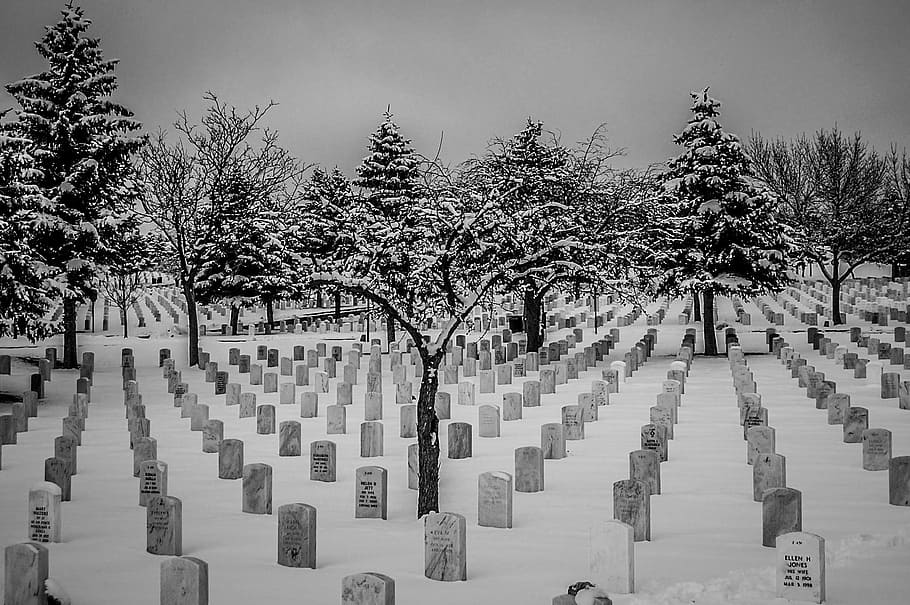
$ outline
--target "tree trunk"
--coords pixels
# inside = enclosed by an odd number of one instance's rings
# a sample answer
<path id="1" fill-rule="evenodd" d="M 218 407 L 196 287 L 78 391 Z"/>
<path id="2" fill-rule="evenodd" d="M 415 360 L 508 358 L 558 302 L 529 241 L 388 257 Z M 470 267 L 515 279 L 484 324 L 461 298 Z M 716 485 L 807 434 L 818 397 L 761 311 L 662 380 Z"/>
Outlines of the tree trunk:
<path id="1" fill-rule="evenodd" d="M 714 293 L 710 291 L 705 291 L 704 294 L 703 322 L 704 342 L 704 355 L 717 355 L 717 345 L 713 319 L 714 315 Z"/>
<path id="2" fill-rule="evenodd" d="M 387 348 L 391 351 L 391 344 L 395 341 L 396 337 L 395 322 L 394 318 L 389 314 L 386 319 L 387 337 Z"/>
<path id="3" fill-rule="evenodd" d="M 231 335 L 237 335 L 238 331 L 239 315 L 240 307 L 237 305 L 231 305 L 230 322 Z"/>
<path id="4" fill-rule="evenodd" d="M 199 331 L 197 311 L 194 292 L 193 285 L 184 280 L 183 291 L 187 307 L 189 344 L 188 359 L 188 365 L 191 367 L 198 366 Z"/>
<path id="5" fill-rule="evenodd" d="M 270 299 L 266 301 L 266 334 L 271 334 L 274 320 L 274 310 L 273 301 Z"/>
<path id="6" fill-rule="evenodd" d="M 842 283 L 840 279 L 835 278 L 829 281 L 832 288 L 832 305 L 833 325 L 839 325 L 843 323 L 841 320 L 840 303 L 840 294 Z"/>
<path id="7" fill-rule="evenodd" d="M 93 334 L 95 331 L 95 307 L 97 296 L 96 296 L 91 299 L 91 330 Z"/>
<path id="8" fill-rule="evenodd" d="M 63 368 L 72 369 L 78 367 L 77 352 L 76 327 L 77 318 L 76 317 L 77 307 L 76 300 L 71 298 L 66 298 L 63 303 L 64 307 L 64 349 Z"/>
<path id="9" fill-rule="evenodd" d="M 439 512 L 439 456 L 440 450 L 438 432 L 438 418 L 435 411 L 435 398 L 439 385 L 438 371 L 445 352 L 441 351 L 430 357 L 422 347 L 420 350 L 424 367 L 424 371 L 420 387 L 417 406 L 418 418 L 419 478 L 417 519 L 430 512 Z"/>
<path id="10" fill-rule="evenodd" d="M 321 309 L 323 306 L 323 297 L 322 292 L 319 288 L 316 292 L 316 307 Z"/>
<path id="11" fill-rule="evenodd" d="M 527 287 L 523 293 L 523 318 L 527 339 L 527 352 L 537 352 L 543 343 L 542 333 L 542 296 L 537 296 L 533 288 Z"/>
<path id="12" fill-rule="evenodd" d="M 123 329 L 123 335 L 125 339 L 128 338 L 127 310 L 124 308 L 120 308 L 120 316 Z"/>
<path id="13" fill-rule="evenodd" d="M 341 318 L 341 290 L 336 290 L 334 294 L 334 318 L 336 322 L 339 322 Z"/>
<path id="14" fill-rule="evenodd" d="M 693 297 L 693 301 L 694 321 L 701 321 L 701 309 L 700 296 L 698 292 L 693 292 L 694 296 Z"/>

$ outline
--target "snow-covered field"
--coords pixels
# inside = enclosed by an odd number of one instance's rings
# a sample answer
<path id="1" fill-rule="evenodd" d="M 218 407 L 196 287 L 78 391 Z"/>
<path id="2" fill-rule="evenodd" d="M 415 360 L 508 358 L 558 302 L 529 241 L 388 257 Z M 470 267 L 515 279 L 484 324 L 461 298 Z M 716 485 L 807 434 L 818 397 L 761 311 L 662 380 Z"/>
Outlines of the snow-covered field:
<path id="1" fill-rule="evenodd" d="M 183 502 L 183 552 L 209 563 L 210 604 L 339 603 L 343 575 L 373 570 L 395 578 L 398 605 L 546 604 L 570 584 L 588 578 L 588 530 L 597 521 L 612 518 L 612 482 L 629 477 L 628 453 L 639 448 L 639 435 L 686 328 L 675 323 L 682 302 L 673 303 L 659 331 L 655 355 L 601 408 L 599 421 L 587 424 L 585 440 L 568 442 L 568 458 L 545 461 L 546 491 L 514 494 L 514 528 L 498 529 L 477 526 L 477 476 L 484 471 L 514 472 L 514 448 L 540 444 L 540 424 L 559 421 L 561 405 L 575 404 L 608 361 L 542 397 L 542 407 L 523 409 L 523 420 L 503 422 L 500 439 L 477 436 L 477 407 L 457 406 L 457 385 L 440 385 L 453 395 L 452 420 L 474 424 L 473 458 L 446 459 L 446 420 L 442 422 L 441 508 L 467 517 L 468 581 L 445 583 L 424 579 L 423 522 L 415 518 L 416 492 L 407 488 L 407 446 L 415 440 L 398 438 L 398 418 L 388 356 L 384 356 L 385 456 L 362 460 L 359 448 L 365 386 L 366 358 L 347 415 L 347 434 L 326 437 L 325 405 L 334 403 L 335 387 L 320 397 L 318 419 L 300 419 L 298 405 L 278 405 L 278 393 L 266 394 L 226 362 L 231 345 L 255 357 L 255 347 L 264 343 L 289 357 L 296 343 L 312 349 L 319 340 L 349 349 L 355 336 L 349 333 L 202 338 L 203 348 L 261 403 L 276 404 L 277 420 L 301 421 L 303 457 L 278 457 L 278 435 L 256 435 L 256 418 L 239 419 L 237 407 L 228 408 L 199 369 L 187 369 L 184 338 L 128 339 L 80 334 L 80 349 L 96 352 L 96 374 L 71 502 L 63 503 L 63 542 L 50 545 L 50 573 L 70 594 L 74 604 L 158 604 L 160 557 L 146 553 L 146 510 L 138 505 L 138 480 L 134 478 L 121 387 L 120 352 L 123 345 L 134 348 L 141 391 L 160 459 L 169 464 L 168 492 Z M 761 546 L 761 504 L 752 500 L 752 479 L 727 359 L 696 357 L 687 381 L 668 461 L 661 465 L 662 494 L 651 497 L 651 541 L 635 543 L 636 594 L 611 596 L 617 604 L 775 604 L 774 549 Z M 753 326 L 733 324 L 733 307 L 723 301 L 720 317 L 736 327 L 777 437 L 777 452 L 787 457 L 787 485 L 802 491 L 803 529 L 827 539 L 827 596 L 831 604 L 892 605 L 908 602 L 910 588 L 910 508 L 888 505 L 888 473 L 862 470 L 861 444 L 843 444 L 841 426 L 832 426 L 765 345 L 765 321 L 752 303 Z M 293 501 L 314 505 L 318 512 L 317 570 L 288 568 L 276 564 L 277 517 L 241 513 L 241 481 L 217 479 L 217 454 L 202 454 L 200 436 L 174 406 L 158 364 L 158 348 L 170 347 L 186 382 L 224 425 L 224 436 L 245 441 L 245 463 L 264 462 L 274 467 L 274 508 Z M 44 459 L 53 455 L 53 438 L 58 435 L 79 373 L 55 370 L 37 417 L 15 445 L 3 446 L 0 480 L 0 547 L 27 539 L 27 491 L 42 479 Z M 781 331 L 789 343 L 870 414 L 870 425 L 893 431 L 893 456 L 910 455 L 910 412 L 898 409 L 897 399 L 881 400 L 878 383 L 866 383 L 811 350 L 804 327 L 789 316 Z M 354 470 L 375 463 L 389 471 L 388 520 L 354 519 Z M 328 438 L 338 443 L 337 483 L 309 481 L 309 442 Z M 1 391 L 21 394 L 34 367 L 17 360 L 11 376 L 0 376 Z M 613 360 L 633 346 L 648 328 L 643 317 L 623 329 Z M 4 340 L 0 353 L 38 357 L 54 341 L 33 346 Z M 501 403 L 502 392 L 521 391 L 521 378 L 491 394 L 477 394 L 477 403 Z M 839 330 L 834 337 L 849 345 L 848 332 Z M 594 340 L 593 330 L 585 329 L 585 344 Z"/>

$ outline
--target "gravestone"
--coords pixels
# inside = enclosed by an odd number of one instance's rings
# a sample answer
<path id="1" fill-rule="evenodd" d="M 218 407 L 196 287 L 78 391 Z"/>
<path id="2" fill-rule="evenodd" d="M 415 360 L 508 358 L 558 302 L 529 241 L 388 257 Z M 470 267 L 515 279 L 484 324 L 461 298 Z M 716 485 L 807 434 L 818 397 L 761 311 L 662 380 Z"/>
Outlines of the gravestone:
<path id="1" fill-rule="evenodd" d="M 634 541 L 650 540 L 650 492 L 647 484 L 634 479 L 615 481 L 613 487 L 613 518 L 628 524 L 633 527 L 633 537 Z"/>
<path id="2" fill-rule="evenodd" d="M 230 480 L 242 478 L 244 462 L 244 445 L 242 440 L 236 439 L 223 439 L 219 448 L 218 475 L 220 479 L 226 479 Z"/>
<path id="3" fill-rule="evenodd" d="M 384 455 L 384 434 L 382 422 L 374 421 L 361 422 L 361 457 L 378 457 Z"/>
<path id="4" fill-rule="evenodd" d="M 889 503 L 898 506 L 910 506 L 910 456 L 899 456 L 891 458 L 889 466 Z"/>
<path id="5" fill-rule="evenodd" d="M 342 581 L 342 605 L 395 605 L 395 583 L 391 577 L 373 572 L 346 575 Z"/>
<path id="6" fill-rule="evenodd" d="M 512 528 L 512 502 L 513 480 L 511 475 L 505 472 L 494 471 L 480 474 L 478 478 L 478 525 L 486 527 L 507 528 Z"/>
<path id="7" fill-rule="evenodd" d="M 449 420 L 451 417 L 451 397 L 450 393 L 438 391 L 435 396 L 435 400 L 434 407 L 438 420 Z"/>
<path id="8" fill-rule="evenodd" d="M 747 464 L 753 465 L 756 458 L 762 455 L 775 453 L 776 436 L 775 431 L 772 427 L 766 426 L 753 426 L 747 430 Z"/>
<path id="9" fill-rule="evenodd" d="M 301 456 L 301 426 L 299 422 L 295 421 L 282 421 L 279 426 L 279 456 Z"/>
<path id="10" fill-rule="evenodd" d="M 309 377 L 309 367 L 305 365 L 297 365 L 294 372 L 296 386 L 306 386 L 310 384 Z"/>
<path id="11" fill-rule="evenodd" d="M 54 441 L 54 456 L 65 461 L 67 465 L 67 472 L 72 476 L 76 476 L 78 468 L 77 459 L 78 447 L 76 441 L 72 437 L 62 436 L 57 436 Z"/>
<path id="12" fill-rule="evenodd" d="M 868 427 L 869 412 L 867 408 L 856 406 L 857 407 L 847 406 L 843 418 L 843 441 L 846 443 L 861 443 L 863 433 Z"/>
<path id="13" fill-rule="evenodd" d="M 567 405 L 562 407 L 561 411 L 562 415 L 562 422 L 564 429 L 564 435 L 566 440 L 579 440 L 584 439 L 584 411 L 582 407 L 577 405 Z"/>
<path id="14" fill-rule="evenodd" d="M 459 405 L 466 405 L 473 406 L 475 403 L 475 387 L 473 382 L 464 382 L 464 381 L 458 384 L 458 399 L 457 401 Z"/>
<path id="15" fill-rule="evenodd" d="M 160 587 L 159 592 L 161 605 L 209 605 L 208 564 L 204 561 L 195 557 L 181 556 L 167 559 L 162 562 L 160 568 Z"/>
<path id="16" fill-rule="evenodd" d="M 556 379 L 554 368 L 542 368 L 539 373 L 540 394 L 551 394 L 555 393 Z"/>
<path id="17" fill-rule="evenodd" d="M 417 490 L 419 489 L 419 444 L 415 443 L 408 446 L 407 452 L 408 482 L 408 489 Z"/>
<path id="18" fill-rule="evenodd" d="M 452 422 L 447 426 L 448 448 L 447 457 L 450 459 L 462 459 L 472 457 L 472 428 L 470 424 L 463 422 Z"/>
<path id="19" fill-rule="evenodd" d="M 149 437 L 141 437 L 134 440 L 133 457 L 133 476 L 138 478 L 140 471 L 140 464 L 148 460 L 157 460 L 157 443 L 156 439 Z"/>
<path id="20" fill-rule="evenodd" d="M 544 459 L 561 459 L 566 457 L 566 445 L 564 435 L 564 428 L 562 423 L 546 423 L 541 426 L 541 447 Z"/>
<path id="21" fill-rule="evenodd" d="M 818 535 L 799 531 L 785 533 L 777 536 L 775 543 L 776 553 L 776 597 L 790 601 L 801 601 L 821 604 L 826 598 L 826 579 L 825 540 Z"/>
<path id="22" fill-rule="evenodd" d="M 346 407 L 342 405 L 330 405 L 326 407 L 326 434 L 346 434 Z"/>
<path id="23" fill-rule="evenodd" d="M 541 393 L 540 382 L 533 380 L 528 380 L 523 383 L 523 389 L 522 393 L 523 401 L 523 407 L 539 407 L 541 399 L 540 397 Z"/>
<path id="24" fill-rule="evenodd" d="M 318 394 L 314 392 L 302 392 L 300 398 L 300 418 L 313 418 L 318 417 Z"/>
<path id="25" fill-rule="evenodd" d="M 204 422 L 202 433 L 202 453 L 218 453 L 224 430 L 222 420 L 212 419 Z"/>
<path id="26" fill-rule="evenodd" d="M 314 481 L 331 482 L 336 481 L 336 443 L 326 440 L 315 441 L 310 444 L 310 480 Z"/>
<path id="27" fill-rule="evenodd" d="M 478 409 L 478 433 L 479 437 L 488 438 L 495 438 L 500 436 L 500 410 L 498 406 L 488 405 L 481 405 Z"/>
<path id="28" fill-rule="evenodd" d="M 386 469 L 378 466 L 367 466 L 356 469 L 355 489 L 355 518 L 370 518 L 387 519 L 388 473 Z"/>
<path id="29" fill-rule="evenodd" d="M 759 455 L 753 461 L 753 499 L 757 502 L 761 502 L 765 491 L 774 488 L 786 487 L 786 460 L 785 456 L 774 453 Z"/>
<path id="30" fill-rule="evenodd" d="M 629 457 L 629 475 L 630 479 L 641 481 L 647 485 L 651 495 L 656 495 L 661 493 L 660 471 L 660 456 L 658 452 L 648 449 L 642 449 L 630 452 Z"/>
<path id="31" fill-rule="evenodd" d="M 147 542 L 146 551 L 152 554 L 178 556 L 182 555 L 182 503 L 178 498 L 171 496 L 153 496 L 148 499 L 146 506 L 147 512 Z"/>
<path id="32" fill-rule="evenodd" d="M 353 391 L 352 384 L 348 382 L 339 382 L 336 386 L 336 405 L 353 405 Z"/>
<path id="33" fill-rule="evenodd" d="M 273 405 L 264 404 L 257 407 L 257 434 L 274 434 L 276 429 L 275 408 Z"/>
<path id="34" fill-rule="evenodd" d="M 40 544 L 33 542 L 25 542 L 6 546 L 4 550 L 4 598 L 3 603 L 10 605 L 47 605 L 46 582 L 48 578 L 49 556 L 47 548 Z"/>
<path id="35" fill-rule="evenodd" d="M 277 561 L 280 566 L 316 569 L 316 520 L 317 516 L 315 507 L 301 503 L 290 503 L 278 507 L 278 550 Z"/>
<path id="36" fill-rule="evenodd" d="M 778 536 L 786 533 L 802 531 L 801 491 L 792 488 L 782 487 L 775 487 L 764 492 L 762 499 L 762 546 L 774 547 Z"/>
<path id="37" fill-rule="evenodd" d="M 254 514 L 272 514 L 272 483 L 273 475 L 271 466 L 263 463 L 245 464 L 242 470 L 242 512 Z"/>
<path id="38" fill-rule="evenodd" d="M 544 490 L 544 456 L 541 448 L 533 446 L 515 448 L 515 466 L 514 483 L 515 491 L 527 493 L 539 492 Z"/>
<path id="39" fill-rule="evenodd" d="M 209 406 L 205 404 L 198 404 L 193 406 L 190 412 L 190 431 L 202 431 L 205 424 L 209 419 Z"/>
<path id="40" fill-rule="evenodd" d="M 61 510 L 62 492 L 59 486 L 53 483 L 45 481 L 39 483 L 31 488 L 28 495 L 28 540 L 41 543 L 61 542 L 62 521 Z M 7 582 L 11 581 L 7 577 Z"/>
<path id="41" fill-rule="evenodd" d="M 668 460 L 668 441 L 665 427 L 660 425 L 652 424 L 646 424 L 641 427 L 640 434 L 640 445 L 641 449 L 649 449 L 655 451 L 659 454 L 660 461 L 664 462 Z"/>
<path id="42" fill-rule="evenodd" d="M 256 393 L 242 393 L 240 399 L 239 414 L 239 418 L 251 418 L 256 416 Z"/>
<path id="43" fill-rule="evenodd" d="M 625 594 L 634 593 L 634 528 L 629 524 L 616 520 L 605 520 L 596 523 L 591 529 L 589 535 L 589 576 L 594 584 L 609 593 Z"/>
<path id="44" fill-rule="evenodd" d="M 367 392 L 365 395 L 364 420 L 371 421 L 382 420 L 383 416 L 382 405 L 382 396 L 381 392 Z"/>
<path id="45" fill-rule="evenodd" d="M 158 496 L 167 496 L 168 466 L 165 462 L 158 460 L 146 460 L 140 464 L 139 485 L 139 495 L 138 502 L 140 506 L 146 507 L 150 498 Z"/>
<path id="46" fill-rule="evenodd" d="M 415 438 L 417 435 L 417 406 L 413 404 L 404 405 L 399 408 L 400 438 Z"/>
<path id="47" fill-rule="evenodd" d="M 462 515 L 445 512 L 439 513 L 431 512 L 425 518 L 424 536 L 425 544 L 425 577 L 433 580 L 444 581 L 467 581 L 466 554 L 466 520 Z"/>
<path id="48" fill-rule="evenodd" d="M 866 429 L 862 434 L 863 452 L 863 468 L 870 471 L 887 470 L 890 464 L 890 460 L 892 456 L 892 435 L 890 430 L 879 428 Z"/>

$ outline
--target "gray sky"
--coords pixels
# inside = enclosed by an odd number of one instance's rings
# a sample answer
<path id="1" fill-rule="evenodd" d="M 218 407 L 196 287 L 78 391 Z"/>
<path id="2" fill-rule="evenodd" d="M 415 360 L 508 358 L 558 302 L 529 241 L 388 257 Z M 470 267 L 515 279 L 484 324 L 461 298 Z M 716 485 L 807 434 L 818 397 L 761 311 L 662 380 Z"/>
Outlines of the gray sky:
<path id="1" fill-rule="evenodd" d="M 744 139 L 753 128 L 767 135 L 792 135 L 838 124 L 845 131 L 861 130 L 882 151 L 893 142 L 910 148 L 910 0 L 522 0 L 471 1 L 467 0 L 81 0 L 107 58 L 119 58 L 120 101 L 130 107 L 150 130 L 171 124 L 178 108 L 198 117 L 206 89 L 241 107 L 274 99 L 281 104 L 270 115 L 269 125 L 280 130 L 282 142 L 304 161 L 341 166 L 350 176 L 365 153 L 366 142 L 388 104 L 419 152 L 432 155 L 444 130 L 443 157 L 453 162 L 481 152 L 491 136 L 508 136 L 521 129 L 527 116 L 542 120 L 547 128 L 561 132 L 564 143 L 580 140 L 605 121 L 612 145 L 628 150 L 620 165 L 640 166 L 665 160 L 679 152 L 671 140 L 689 118 L 689 91 L 710 85 L 712 94 L 723 103 L 721 124 Z M 57 18 L 64 0 L 0 0 L 0 82 L 6 83 L 45 68 L 32 45 Z M 14 102 L 2 92 L 0 109 Z"/>

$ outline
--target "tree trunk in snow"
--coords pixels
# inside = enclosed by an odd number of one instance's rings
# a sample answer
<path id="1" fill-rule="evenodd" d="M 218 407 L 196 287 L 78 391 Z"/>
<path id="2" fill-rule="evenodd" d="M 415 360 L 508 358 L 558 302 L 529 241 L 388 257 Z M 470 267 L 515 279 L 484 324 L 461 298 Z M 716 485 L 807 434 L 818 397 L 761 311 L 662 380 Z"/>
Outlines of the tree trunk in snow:
<path id="1" fill-rule="evenodd" d="M 273 301 L 270 299 L 266 301 L 266 334 L 271 334 L 274 320 L 274 308 Z"/>
<path id="2" fill-rule="evenodd" d="M 231 334 L 235 336 L 238 332 L 239 316 L 240 307 L 237 305 L 231 305 L 230 320 L 230 324 Z"/>
<path id="3" fill-rule="evenodd" d="M 833 325 L 839 325 L 843 323 L 841 320 L 840 301 L 840 293 L 842 285 L 842 281 L 836 278 L 829 281 L 832 288 L 832 305 Z"/>
<path id="4" fill-rule="evenodd" d="M 701 321 L 701 310 L 700 293 L 696 292 L 693 292 L 693 301 L 694 321 Z"/>
<path id="5" fill-rule="evenodd" d="M 543 319 L 542 306 L 542 296 L 537 296 L 532 288 L 526 288 L 523 293 L 523 318 L 527 339 L 527 352 L 537 352 L 543 343 L 542 332 L 542 323 Z"/>
<path id="6" fill-rule="evenodd" d="M 428 355 L 425 349 L 420 349 L 425 371 L 421 380 L 417 406 L 418 418 L 419 479 L 417 518 L 431 512 L 439 512 L 439 457 L 440 451 L 438 431 L 439 422 L 435 410 L 435 398 L 438 388 L 438 369 L 445 353 L 441 351 L 432 356 Z"/>
<path id="7" fill-rule="evenodd" d="M 396 337 L 395 322 L 394 318 L 389 314 L 386 319 L 387 337 L 388 349 L 391 350 L 391 344 L 395 341 Z"/>
<path id="8" fill-rule="evenodd" d="M 336 322 L 339 322 L 341 318 L 341 290 L 336 290 L 334 294 L 334 318 Z"/>
<path id="9" fill-rule="evenodd" d="M 718 355 L 715 327 L 713 319 L 714 315 L 714 293 L 710 291 L 705 291 L 704 294 L 703 323 L 704 343 L 704 355 Z"/>
<path id="10" fill-rule="evenodd" d="M 191 367 L 198 366 L 199 330 L 197 311 L 193 284 L 184 281 L 183 290 L 187 308 L 188 322 L 189 348 L 188 353 L 188 365 Z"/>
<path id="11" fill-rule="evenodd" d="M 76 327 L 76 319 L 77 305 L 75 299 L 69 298 L 64 300 L 64 347 L 63 368 L 72 369 L 78 367 L 77 352 Z"/>
<path id="12" fill-rule="evenodd" d="M 123 329 L 123 334 L 124 338 L 128 338 L 128 329 L 127 316 L 127 312 L 126 308 L 120 308 L 120 316 Z"/>

